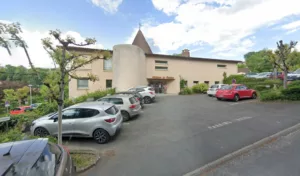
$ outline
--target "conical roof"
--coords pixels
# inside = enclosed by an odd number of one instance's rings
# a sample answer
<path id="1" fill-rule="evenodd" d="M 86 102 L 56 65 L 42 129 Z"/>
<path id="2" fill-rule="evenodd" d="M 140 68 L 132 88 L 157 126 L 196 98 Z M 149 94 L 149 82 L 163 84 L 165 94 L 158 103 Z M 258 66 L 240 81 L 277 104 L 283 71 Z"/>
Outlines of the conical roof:
<path id="1" fill-rule="evenodd" d="M 133 41 L 132 45 L 135 45 L 141 48 L 144 52 L 148 54 L 152 54 L 152 51 L 143 34 L 141 30 L 139 29 L 136 36 Z"/>

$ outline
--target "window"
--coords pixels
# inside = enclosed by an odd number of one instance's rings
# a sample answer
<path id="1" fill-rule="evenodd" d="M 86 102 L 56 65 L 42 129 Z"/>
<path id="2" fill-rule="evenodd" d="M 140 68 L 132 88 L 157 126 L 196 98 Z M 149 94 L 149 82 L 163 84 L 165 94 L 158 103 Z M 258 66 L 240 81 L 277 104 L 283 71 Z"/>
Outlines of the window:
<path id="1" fill-rule="evenodd" d="M 107 58 L 109 59 L 103 59 L 103 69 L 106 71 L 111 71 L 112 69 L 112 59 L 111 59 Z"/>
<path id="2" fill-rule="evenodd" d="M 130 97 L 132 98 L 129 98 L 130 103 L 132 104 L 136 103 L 136 99 L 134 97 Z"/>
<path id="3" fill-rule="evenodd" d="M 88 88 L 88 79 L 78 79 L 77 82 L 77 88 L 80 88 L 78 89 L 83 88 Z"/>
<path id="4" fill-rule="evenodd" d="M 79 109 L 79 116 L 77 117 L 81 118 L 85 118 L 92 117 L 100 113 L 99 112 L 98 110 L 90 109 Z"/>
<path id="5" fill-rule="evenodd" d="M 193 84 L 198 84 L 200 82 L 198 81 L 193 81 Z"/>
<path id="6" fill-rule="evenodd" d="M 79 111 L 76 109 L 67 109 L 69 110 L 65 110 L 62 114 L 62 119 L 72 119 L 78 117 L 78 115 Z"/>
<path id="7" fill-rule="evenodd" d="M 168 67 L 160 66 L 155 66 L 155 70 L 166 71 L 168 70 Z"/>
<path id="8" fill-rule="evenodd" d="M 217 67 L 222 68 L 226 68 L 228 66 L 226 65 L 218 64 Z"/>
<path id="9" fill-rule="evenodd" d="M 220 89 L 227 90 L 232 90 L 233 87 L 230 85 L 226 85 L 224 86 Z"/>
<path id="10" fill-rule="evenodd" d="M 114 106 L 111 107 L 104 111 L 106 112 L 106 113 L 110 115 L 114 115 L 118 113 L 119 110 Z"/>
<path id="11" fill-rule="evenodd" d="M 209 81 L 204 81 L 205 84 L 209 84 Z"/>
<path id="12" fill-rule="evenodd" d="M 106 88 L 112 88 L 112 80 L 106 80 Z"/>
<path id="13" fill-rule="evenodd" d="M 123 104 L 123 100 L 120 98 L 110 98 L 110 101 L 109 102 L 117 105 L 122 104 Z"/>
<path id="14" fill-rule="evenodd" d="M 218 85 L 213 85 L 209 88 L 218 88 Z"/>
<path id="15" fill-rule="evenodd" d="M 215 84 L 219 84 L 219 81 L 215 81 Z"/>
<path id="16" fill-rule="evenodd" d="M 144 88 L 136 88 L 137 93 L 138 92 L 142 92 L 145 91 Z"/>
<path id="17" fill-rule="evenodd" d="M 168 63 L 168 61 L 156 60 L 155 59 L 155 64 L 162 64 L 167 65 Z"/>
<path id="18" fill-rule="evenodd" d="M 105 102 L 109 102 L 109 99 L 107 98 L 102 98 L 97 101 Z"/>

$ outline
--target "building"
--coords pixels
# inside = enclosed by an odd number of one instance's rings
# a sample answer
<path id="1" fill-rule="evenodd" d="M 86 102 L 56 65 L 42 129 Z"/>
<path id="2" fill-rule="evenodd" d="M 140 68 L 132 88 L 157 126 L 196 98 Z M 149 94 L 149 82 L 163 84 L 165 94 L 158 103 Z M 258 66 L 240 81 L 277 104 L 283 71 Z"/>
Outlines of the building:
<path id="1" fill-rule="evenodd" d="M 76 97 L 92 91 L 101 90 L 114 87 L 119 91 L 125 91 L 132 87 L 140 85 L 151 85 L 155 87 L 164 87 L 167 93 L 175 94 L 180 92 L 180 80 L 183 79 L 186 81 L 186 85 L 190 87 L 199 83 L 206 83 L 210 85 L 222 82 L 224 71 L 228 75 L 237 74 L 237 63 L 240 61 L 232 60 L 213 59 L 205 58 L 191 57 L 188 49 L 184 49 L 180 55 L 172 55 L 154 54 L 146 40 L 141 30 L 139 30 L 132 44 L 123 44 L 114 46 L 112 51 L 112 59 L 100 59 L 75 71 L 78 76 L 84 76 L 90 73 L 97 75 L 100 81 L 92 82 L 85 79 L 79 80 L 72 79 L 69 84 L 69 91 L 70 97 Z M 74 51 L 78 52 L 85 55 L 88 55 L 98 50 L 93 49 L 73 47 Z"/>

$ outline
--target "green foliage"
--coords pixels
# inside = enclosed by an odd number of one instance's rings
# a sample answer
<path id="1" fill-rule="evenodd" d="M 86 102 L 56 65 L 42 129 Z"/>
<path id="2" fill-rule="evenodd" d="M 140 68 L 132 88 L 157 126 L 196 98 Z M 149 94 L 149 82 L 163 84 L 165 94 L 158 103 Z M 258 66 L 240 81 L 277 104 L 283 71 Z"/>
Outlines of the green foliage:
<path id="1" fill-rule="evenodd" d="M 4 94 L 4 98 L 6 102 L 7 101 L 11 102 L 17 100 L 17 98 L 15 94 L 15 91 L 12 89 L 7 89 L 3 90 Z"/>
<path id="2" fill-rule="evenodd" d="M 260 96 L 259 96 L 261 101 L 271 101 L 282 100 L 283 98 L 282 94 L 280 90 L 276 90 L 272 89 L 273 90 L 268 90 L 260 92 Z"/>
<path id="3" fill-rule="evenodd" d="M 56 102 L 53 102 L 49 103 L 43 103 L 39 106 L 33 111 L 40 115 L 44 115 L 54 112 L 56 112 L 58 108 L 58 106 Z"/>
<path id="4" fill-rule="evenodd" d="M 180 80 L 180 90 L 184 89 L 185 87 L 186 80 L 182 78 Z"/>
<path id="5" fill-rule="evenodd" d="M 208 89 L 208 85 L 204 83 L 199 83 L 201 84 L 197 84 L 192 87 L 192 91 L 195 93 L 206 93 Z"/>
<path id="6" fill-rule="evenodd" d="M 300 87 L 300 80 L 296 80 L 298 81 L 292 81 L 288 86 L 288 88 L 295 87 Z"/>
<path id="7" fill-rule="evenodd" d="M 282 90 L 282 94 L 285 100 L 297 101 L 300 100 L 300 86 L 292 86 L 294 87 L 290 87 L 286 89 Z"/>
<path id="8" fill-rule="evenodd" d="M 246 79 L 244 75 L 237 74 L 239 75 L 231 75 L 225 78 L 223 81 L 224 84 L 232 84 L 232 80 L 235 79 L 237 84 L 241 84 Z M 253 77 L 252 79 L 254 79 Z"/>
<path id="9" fill-rule="evenodd" d="M 247 67 L 253 72 L 265 72 L 272 71 L 273 67 L 273 66 L 270 60 L 267 50 L 260 50 L 262 51 L 254 52 L 250 52 L 244 55 L 244 56 L 246 63 Z"/>
<path id="10" fill-rule="evenodd" d="M 5 132 L 0 133 L 0 143 L 2 143 L 14 141 L 22 140 L 25 135 L 25 134 L 21 132 L 22 131 L 17 128 L 13 128 Z"/>
<path id="11" fill-rule="evenodd" d="M 187 87 L 183 88 L 183 90 L 178 94 L 183 95 L 189 95 L 193 93 L 192 89 L 188 87 Z"/>
<path id="12" fill-rule="evenodd" d="M 237 66 L 239 68 L 247 68 L 247 65 L 244 63 L 238 63 Z"/>

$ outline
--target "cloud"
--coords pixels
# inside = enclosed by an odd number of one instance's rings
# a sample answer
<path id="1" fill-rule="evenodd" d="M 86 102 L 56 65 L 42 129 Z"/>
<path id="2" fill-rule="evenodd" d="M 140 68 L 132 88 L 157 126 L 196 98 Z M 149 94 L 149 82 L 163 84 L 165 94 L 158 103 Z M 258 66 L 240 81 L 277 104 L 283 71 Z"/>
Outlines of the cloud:
<path id="1" fill-rule="evenodd" d="M 281 26 L 282 29 L 287 30 L 286 34 L 294 33 L 295 32 L 300 29 L 300 20 L 296 21 L 295 21 Z"/>
<path id="2" fill-rule="evenodd" d="M 232 56 L 251 49 L 255 42 L 255 38 L 252 38 L 256 31 L 264 27 L 268 27 L 270 25 L 276 24 L 286 17 L 300 14 L 300 8 L 298 8 L 298 2 L 294 0 L 267 0 L 263 1 L 259 0 L 152 0 L 154 7 L 167 15 L 173 17 L 172 21 L 163 23 L 156 25 L 150 25 L 145 29 L 143 31 L 146 37 L 152 41 L 154 45 L 158 47 L 161 52 L 171 52 L 185 46 L 198 44 L 212 47 L 212 53 L 223 55 L 230 55 Z M 267 8 L 269 12 L 265 12 Z"/>
<path id="3" fill-rule="evenodd" d="M 21 36 L 26 42 L 28 46 L 28 51 L 30 56 L 33 63 L 36 67 L 40 67 L 47 68 L 54 67 L 52 59 L 49 56 L 44 49 L 42 45 L 41 40 L 42 38 L 49 37 L 49 32 L 47 31 L 42 31 L 34 30 L 36 31 L 28 30 L 23 27 L 23 32 Z M 16 66 L 21 65 L 26 66 L 24 67 L 29 67 L 28 61 L 24 51 L 22 48 L 18 48 L 12 47 L 11 50 L 12 55 L 10 56 L 7 51 L 7 50 L 1 47 L 0 48 L 0 64 L 2 65 L 6 65 L 8 64 Z M 69 35 L 75 38 L 76 42 L 83 42 L 85 38 L 84 37 L 80 35 L 80 33 L 73 31 L 68 31 L 64 33 L 63 32 L 62 37 Z M 91 45 L 87 47 L 89 48 L 102 48 L 104 47 L 100 44 L 94 44 L 96 45 Z M 55 46 L 59 43 L 54 40 L 52 40 Z"/>
<path id="4" fill-rule="evenodd" d="M 91 0 L 92 3 L 97 6 L 103 9 L 107 12 L 112 13 L 116 13 L 118 10 L 118 8 L 121 4 L 123 0 Z"/>

